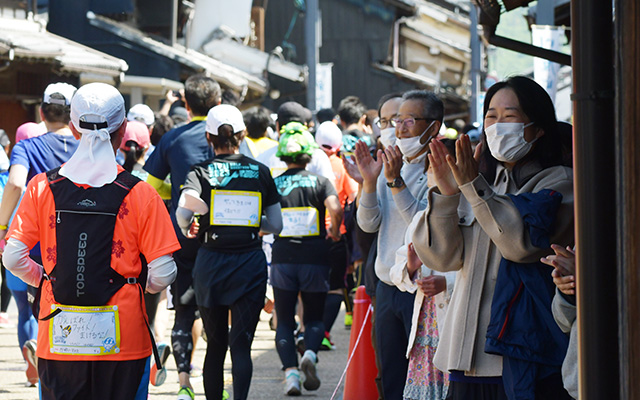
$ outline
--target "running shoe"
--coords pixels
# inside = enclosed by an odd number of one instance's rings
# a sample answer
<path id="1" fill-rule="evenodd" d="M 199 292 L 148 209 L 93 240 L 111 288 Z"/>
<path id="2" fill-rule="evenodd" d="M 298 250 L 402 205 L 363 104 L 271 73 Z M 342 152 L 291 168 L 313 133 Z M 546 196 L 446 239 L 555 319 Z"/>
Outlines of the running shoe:
<path id="1" fill-rule="evenodd" d="M 345 314 L 344 320 L 344 324 L 346 329 L 350 329 L 353 323 L 353 316 L 351 312 L 349 312 Z"/>
<path id="2" fill-rule="evenodd" d="M 184 386 L 179 390 L 177 400 L 194 400 L 195 396 L 195 394 L 193 390 L 186 386 Z"/>
<path id="3" fill-rule="evenodd" d="M 303 356 L 306 349 L 306 347 L 304 339 L 304 332 L 299 332 L 301 333 L 298 333 L 295 339 L 295 343 L 297 351 L 299 352 L 300 356 Z"/>
<path id="4" fill-rule="evenodd" d="M 332 350 L 334 349 L 334 345 L 331 342 L 329 338 L 325 337 L 322 341 L 319 350 L 323 351 L 324 350 Z"/>
<path id="5" fill-rule="evenodd" d="M 190 369 L 190 378 L 193 379 L 202 378 L 203 371 L 202 368 L 199 367 L 193 364 L 191 364 Z"/>
<path id="6" fill-rule="evenodd" d="M 8 314 L 5 312 L 0 312 L 0 328 L 14 328 L 15 326 L 11 321 L 9 318 Z"/>
<path id="7" fill-rule="evenodd" d="M 163 368 L 159 368 L 155 362 L 155 357 L 152 357 L 152 362 L 149 379 L 151 384 L 154 386 L 159 386 L 163 384 L 166 380 L 167 372 L 165 364 L 168 358 L 171 353 L 171 347 L 166 343 L 161 342 L 157 346 L 159 357 Z"/>
<path id="8" fill-rule="evenodd" d="M 317 375 L 316 365 L 317 363 L 317 357 L 315 353 L 310 350 L 306 350 L 301 360 L 300 367 L 303 374 L 303 385 L 305 389 L 310 391 L 317 390 L 319 387 L 321 382 Z"/>
<path id="9" fill-rule="evenodd" d="M 287 371 L 286 376 L 285 387 L 284 391 L 285 395 L 290 396 L 301 396 L 300 378 L 300 374 L 297 370 Z"/>
<path id="10" fill-rule="evenodd" d="M 37 367 L 37 358 L 36 354 L 37 344 L 36 340 L 32 339 L 26 341 L 22 349 L 22 353 L 24 358 L 27 363 L 26 375 L 28 380 L 28 385 L 33 387 L 38 383 L 39 379 Z"/>

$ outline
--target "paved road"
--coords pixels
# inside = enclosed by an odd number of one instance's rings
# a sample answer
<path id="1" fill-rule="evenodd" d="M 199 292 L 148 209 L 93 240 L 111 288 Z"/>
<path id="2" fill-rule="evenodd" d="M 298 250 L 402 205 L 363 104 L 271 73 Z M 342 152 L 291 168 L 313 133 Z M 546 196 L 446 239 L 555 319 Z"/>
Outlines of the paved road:
<path id="1" fill-rule="evenodd" d="M 270 330 L 268 324 L 268 315 L 263 312 L 257 330 L 253 346 L 252 357 L 254 361 L 254 370 L 249 399 L 269 400 L 290 398 L 283 394 L 284 377 L 274 343 L 275 332 Z M 17 337 L 15 329 L 0 329 L 0 400 L 38 400 L 38 388 L 25 387 L 26 377 L 24 371 L 25 365 L 17 345 Z M 344 310 L 342 310 L 337 320 L 332 333 L 337 348 L 332 351 L 324 351 L 319 353 L 320 361 L 318 369 L 322 384 L 318 391 L 312 392 L 303 391 L 302 398 L 330 400 L 346 364 L 350 332 L 343 327 Z M 174 400 L 179 387 L 177 381 L 177 373 L 172 356 L 167 363 L 168 376 L 165 384 L 159 387 L 150 386 L 150 400 Z M 197 344 L 193 361 L 201 367 L 205 352 L 206 343 L 201 339 Z M 225 387 L 231 394 L 231 363 L 228 355 L 225 364 Z M 202 379 L 193 381 L 197 399 L 205 400 Z M 8 312 L 13 322 L 17 321 L 17 313 L 13 300 Z M 173 313 L 169 312 L 167 326 L 171 326 L 173 322 Z M 342 400 L 343 382 L 335 398 Z M 169 327 L 167 329 L 166 338 L 170 337 Z"/>

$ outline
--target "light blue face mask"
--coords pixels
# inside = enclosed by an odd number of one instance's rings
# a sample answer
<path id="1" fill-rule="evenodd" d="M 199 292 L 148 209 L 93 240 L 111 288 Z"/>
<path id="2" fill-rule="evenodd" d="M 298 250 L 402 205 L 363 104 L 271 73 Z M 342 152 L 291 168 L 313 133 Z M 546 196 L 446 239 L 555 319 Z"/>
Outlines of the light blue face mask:
<path id="1" fill-rule="evenodd" d="M 416 156 L 425 146 L 427 146 L 433 137 L 432 135 L 424 144 L 420 143 L 421 137 L 432 127 L 435 122 L 435 119 L 420 135 L 408 138 L 398 138 L 396 142 L 397 146 L 405 157 L 412 158 Z"/>

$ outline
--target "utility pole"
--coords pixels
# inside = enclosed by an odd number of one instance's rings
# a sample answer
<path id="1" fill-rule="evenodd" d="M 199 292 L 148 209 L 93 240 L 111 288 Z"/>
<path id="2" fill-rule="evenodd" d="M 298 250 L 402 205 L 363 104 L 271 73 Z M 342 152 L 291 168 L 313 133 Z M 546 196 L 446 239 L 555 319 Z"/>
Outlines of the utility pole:
<path id="1" fill-rule="evenodd" d="M 470 27 L 471 67 L 470 73 L 471 87 L 470 118 L 470 123 L 479 122 L 478 109 L 478 96 L 480 89 L 481 59 L 481 44 L 478 32 L 478 11 L 474 3 L 470 3 Z"/>
<path id="2" fill-rule="evenodd" d="M 305 23 L 304 33 L 305 31 L 306 63 L 308 67 L 307 96 L 307 108 L 313 111 L 316 109 L 316 66 L 319 61 L 318 30 L 319 15 L 318 6 L 318 0 L 306 0 Z"/>
<path id="3" fill-rule="evenodd" d="M 178 0 L 172 0 L 171 19 L 171 23 L 170 42 L 171 46 L 175 46 L 177 42 L 177 33 L 178 27 L 177 29 L 178 11 Z"/>
<path id="4" fill-rule="evenodd" d="M 551 26 L 555 25 L 555 2 L 552 0 L 539 0 L 536 6 L 536 25 L 547 25 Z"/>

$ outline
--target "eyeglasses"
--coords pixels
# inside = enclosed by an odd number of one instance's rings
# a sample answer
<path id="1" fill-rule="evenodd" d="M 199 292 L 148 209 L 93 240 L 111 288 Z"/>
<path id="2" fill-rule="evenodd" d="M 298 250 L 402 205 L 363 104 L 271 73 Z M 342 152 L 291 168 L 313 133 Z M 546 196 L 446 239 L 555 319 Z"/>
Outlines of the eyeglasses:
<path id="1" fill-rule="evenodd" d="M 395 124 L 391 121 L 393 120 L 382 119 L 376 118 L 375 123 L 380 129 L 385 129 L 389 127 L 395 127 Z"/>
<path id="2" fill-rule="evenodd" d="M 428 120 L 432 120 L 432 118 L 418 118 L 411 117 L 403 119 L 398 118 L 394 118 L 390 120 L 391 126 L 396 127 L 404 125 L 407 128 L 411 128 L 415 125 L 416 121 L 421 120 L 427 121 Z"/>

